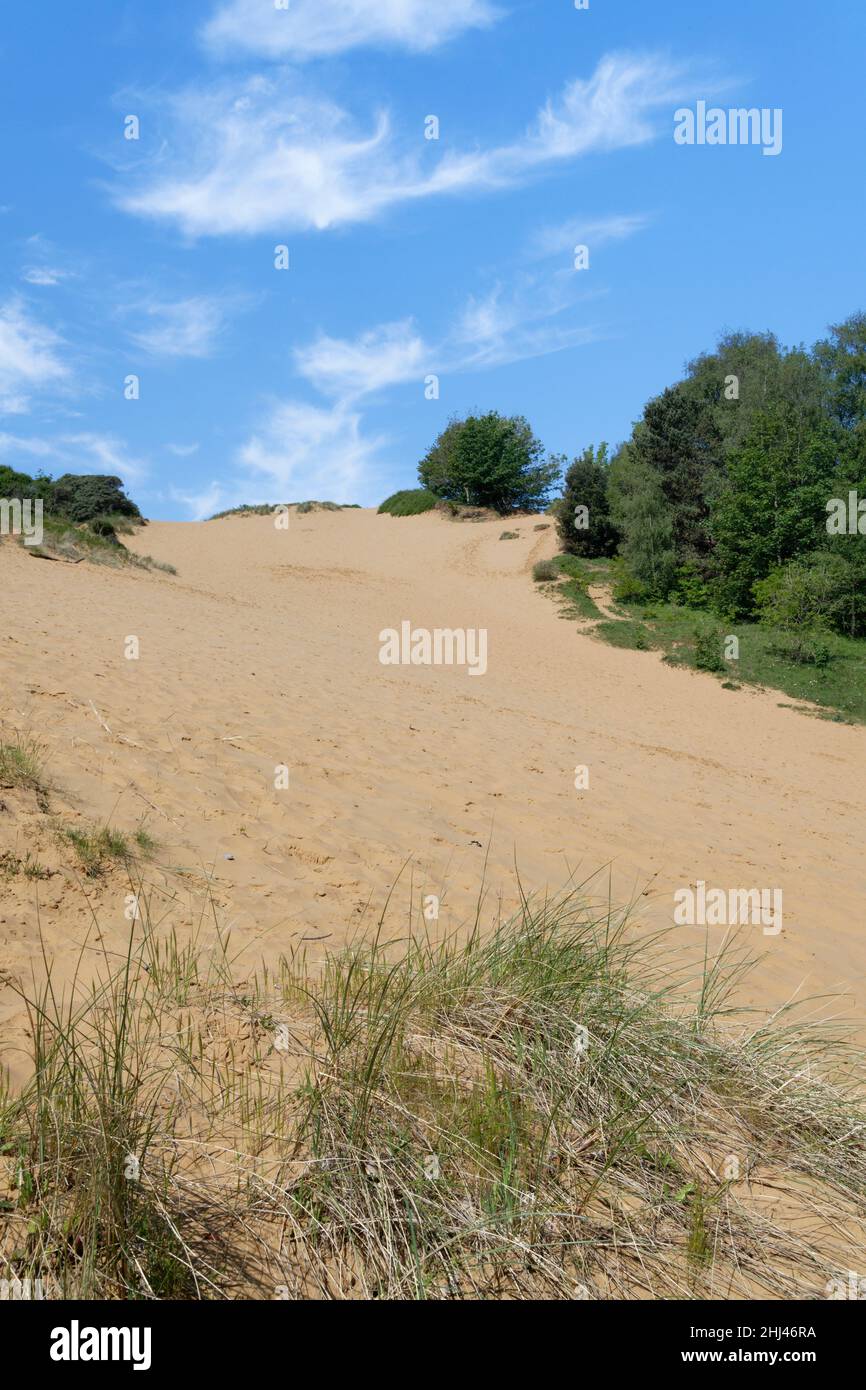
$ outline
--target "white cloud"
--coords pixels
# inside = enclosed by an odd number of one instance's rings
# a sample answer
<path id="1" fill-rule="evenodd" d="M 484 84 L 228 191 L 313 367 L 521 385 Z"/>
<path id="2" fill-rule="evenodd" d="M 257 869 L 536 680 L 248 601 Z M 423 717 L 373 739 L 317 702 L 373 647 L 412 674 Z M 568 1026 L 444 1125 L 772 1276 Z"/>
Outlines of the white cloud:
<path id="1" fill-rule="evenodd" d="M 131 340 L 152 355 L 203 358 L 212 354 L 224 321 L 223 307 L 216 298 L 205 296 L 197 296 L 174 302 L 149 301 L 132 307 L 152 322 L 150 326 L 128 334 Z"/>
<path id="2" fill-rule="evenodd" d="M 62 382 L 69 377 L 69 369 L 61 354 L 63 342 L 59 335 L 29 316 L 21 300 L 13 299 L 0 308 L 0 414 L 22 414 L 28 411 L 32 393 Z"/>
<path id="3" fill-rule="evenodd" d="M 322 334 L 309 346 L 295 350 L 295 360 L 300 374 L 324 394 L 339 397 L 347 402 L 385 387 L 414 379 L 420 379 L 430 368 L 431 357 L 430 350 L 415 330 L 411 319 L 383 325 L 362 334 L 356 340 L 336 339 Z"/>
<path id="4" fill-rule="evenodd" d="M 26 282 L 36 286 L 45 287 L 55 286 L 67 277 L 67 272 L 58 268 L 43 266 L 45 267 L 31 267 L 25 270 L 22 277 Z"/>
<path id="5" fill-rule="evenodd" d="M 512 186 L 553 165 L 593 152 L 633 146 L 651 140 L 656 133 L 655 112 L 689 95 L 691 86 L 681 71 L 663 59 L 618 54 L 603 58 L 590 79 L 570 82 L 557 102 L 547 102 L 525 134 L 510 144 L 464 154 L 444 154 L 431 170 L 423 158 L 420 139 L 397 142 L 386 113 L 380 113 L 368 131 L 359 131 L 358 121 L 329 101 L 298 95 L 294 79 L 284 72 L 272 78 L 255 77 L 244 84 L 186 90 L 171 101 L 174 134 L 154 169 L 135 190 L 118 194 L 120 205 L 129 212 L 172 222 L 190 237 L 318 229 L 370 220 L 389 207 L 421 198 Z"/>
<path id="6" fill-rule="evenodd" d="M 240 450 L 238 460 L 244 468 L 267 479 L 272 495 L 281 501 L 302 500 L 306 497 L 338 501 L 358 500 L 353 494 L 364 477 L 364 470 L 375 457 L 384 439 L 363 436 L 361 416 L 343 402 L 324 408 L 298 401 L 275 403 L 260 429 Z"/>
<path id="7" fill-rule="evenodd" d="M 91 432 L 82 432 L 75 434 L 64 434 L 53 437 L 23 437 L 0 432 L 0 457 L 19 456 L 38 461 L 45 471 L 55 475 L 67 472 L 78 474 L 95 473 L 120 476 L 126 482 L 137 482 L 147 475 L 147 463 L 128 454 L 126 445 L 115 437 Z"/>
<path id="8" fill-rule="evenodd" d="M 197 453 L 200 446 L 198 442 L 187 445 L 183 445 L 176 443 L 167 443 L 166 449 L 177 457 L 184 458 L 190 457 Z"/>
<path id="9" fill-rule="evenodd" d="M 200 521 L 211 517 L 217 512 L 252 499 L 242 495 L 242 489 L 230 488 L 214 480 L 203 492 L 191 493 L 172 488 L 170 494 L 173 500 L 180 503 L 188 508 L 191 520 Z"/>
<path id="10" fill-rule="evenodd" d="M 610 242 L 623 240 L 644 229 L 650 221 L 648 215 L 634 214 L 595 219 L 575 219 L 556 225 L 551 225 L 540 229 L 531 240 L 530 247 L 531 254 L 541 257 L 572 253 L 575 245 L 587 245 L 591 251 Z"/>
<path id="11" fill-rule="evenodd" d="M 488 0 L 388 0 L 290 0 L 287 8 L 277 8 L 273 0 L 227 0 L 204 29 L 205 41 L 219 50 L 235 51 L 240 48 L 274 58 L 281 57 L 293 62 L 346 51 L 361 46 L 397 46 L 413 51 L 427 51 L 437 47 L 466 29 L 488 25 L 496 19 L 497 12 Z"/>

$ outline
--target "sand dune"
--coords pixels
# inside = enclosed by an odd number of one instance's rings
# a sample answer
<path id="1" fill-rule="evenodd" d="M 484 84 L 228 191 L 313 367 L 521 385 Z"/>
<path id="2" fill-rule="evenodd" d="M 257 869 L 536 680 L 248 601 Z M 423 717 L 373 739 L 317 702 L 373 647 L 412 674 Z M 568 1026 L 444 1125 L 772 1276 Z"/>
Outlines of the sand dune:
<path id="1" fill-rule="evenodd" d="M 483 875 L 490 909 L 517 903 L 516 865 L 526 890 L 554 890 L 609 866 L 614 899 L 637 897 L 646 928 L 671 922 L 673 890 L 702 878 L 713 887 L 782 887 L 786 925 L 776 938 L 752 928 L 755 949 L 768 955 L 747 987 L 750 1001 L 778 1005 L 796 991 L 844 990 L 851 1013 L 863 1017 L 866 749 L 863 730 L 803 716 L 774 692 L 726 691 L 711 677 L 667 668 L 656 655 L 609 648 L 568 622 L 530 580 L 531 563 L 556 552 L 555 533 L 528 517 L 515 522 L 520 540 L 501 543 L 502 523 L 454 524 L 432 514 L 406 520 L 347 510 L 293 516 L 286 532 L 262 516 L 200 524 L 152 524 L 130 544 L 177 567 L 178 575 L 42 563 L 11 544 L 0 546 L 0 583 L 6 632 L 0 705 L 1 728 L 35 731 L 46 745 L 54 811 L 67 821 L 104 819 L 130 830 L 143 820 L 160 845 L 147 879 L 192 924 L 208 883 L 238 947 L 271 959 L 301 943 L 330 948 L 374 921 L 395 881 L 393 931 L 407 924 L 410 892 L 440 895 L 442 929 L 472 917 Z M 72 887 L 61 863 L 47 882 L 0 878 L 0 982 L 37 964 L 39 921 L 50 949 L 69 962 L 94 909 L 106 941 L 124 934 L 122 880 Z M 406 620 L 420 627 L 486 628 L 489 669 L 477 679 L 457 667 L 382 666 L 378 633 Z M 3 792 L 0 853 L 38 843 L 52 862 L 32 794 Z M 18 1026 L 20 1005 L 8 989 L 0 992 L 0 1038 Z M 590 768 L 590 790 L 573 787 L 578 763 Z M 289 790 L 273 787 L 278 764 L 290 768 Z M 140 659 L 124 657 L 129 635 L 140 639 Z M 695 944 L 697 928 L 679 928 L 685 944 Z M 608 892 L 604 873 L 592 891 Z"/>

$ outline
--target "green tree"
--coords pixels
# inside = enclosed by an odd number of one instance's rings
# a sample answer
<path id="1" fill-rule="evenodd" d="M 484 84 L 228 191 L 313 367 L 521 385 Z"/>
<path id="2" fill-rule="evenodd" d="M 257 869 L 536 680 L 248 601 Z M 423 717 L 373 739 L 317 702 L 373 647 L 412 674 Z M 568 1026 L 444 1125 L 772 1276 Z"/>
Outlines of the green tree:
<path id="1" fill-rule="evenodd" d="M 810 431 L 805 431 L 801 420 L 790 406 L 776 406 L 765 414 L 758 415 L 743 446 L 733 451 L 727 463 L 725 484 L 714 505 L 710 526 L 715 545 L 713 556 L 715 598 L 723 612 L 746 617 L 753 609 L 755 584 L 791 559 L 815 549 L 826 537 L 826 506 L 837 472 L 838 439 L 832 425 L 818 417 L 812 419 Z"/>
<path id="2" fill-rule="evenodd" d="M 638 582 L 648 597 L 656 599 L 667 597 L 673 584 L 677 567 L 672 511 L 663 493 L 659 478 L 645 463 L 632 445 L 628 443 L 619 450 L 611 465 L 608 491 L 612 520 L 621 533 L 620 553 L 628 575 Z"/>
<path id="3" fill-rule="evenodd" d="M 831 327 L 829 337 L 815 345 L 815 357 L 825 372 L 829 385 L 830 407 L 840 423 L 847 428 L 855 428 L 866 423 L 866 313 L 861 311 L 852 315 L 841 324 Z"/>
<path id="4" fill-rule="evenodd" d="M 105 475 L 78 475 L 66 474 L 56 480 L 54 490 L 57 507 L 74 522 L 85 522 L 102 515 L 120 515 L 138 519 L 142 516 L 138 507 L 126 496 L 121 478 Z"/>
<path id="5" fill-rule="evenodd" d="M 716 489 L 723 467 L 722 440 L 711 411 L 703 400 L 676 385 L 647 403 L 641 423 L 634 431 L 633 446 L 637 459 L 654 476 L 669 510 L 673 545 L 679 564 L 701 562 L 713 548 L 708 526 L 710 499 Z"/>
<path id="6" fill-rule="evenodd" d="M 856 636 L 866 630 L 866 594 L 859 585 L 854 567 L 840 555 L 830 552 L 816 552 L 773 571 L 754 586 L 758 616 L 763 623 L 789 632 L 802 630 L 813 633 L 831 630 Z"/>
<path id="7" fill-rule="evenodd" d="M 589 445 L 580 457 L 575 458 L 565 473 L 563 498 L 556 505 L 558 531 L 563 547 L 568 553 L 589 557 L 611 556 L 615 553 L 619 538 L 619 531 L 612 521 L 608 496 L 609 462 L 607 445 L 602 443 L 597 450 Z"/>
<path id="8" fill-rule="evenodd" d="M 559 459 L 545 459 L 543 446 L 524 417 L 503 417 L 495 411 L 484 415 L 451 421 L 419 465 L 418 474 L 420 483 L 441 498 L 470 505 L 490 507 L 503 515 L 516 510 L 535 511 L 544 506 L 561 473 Z"/>

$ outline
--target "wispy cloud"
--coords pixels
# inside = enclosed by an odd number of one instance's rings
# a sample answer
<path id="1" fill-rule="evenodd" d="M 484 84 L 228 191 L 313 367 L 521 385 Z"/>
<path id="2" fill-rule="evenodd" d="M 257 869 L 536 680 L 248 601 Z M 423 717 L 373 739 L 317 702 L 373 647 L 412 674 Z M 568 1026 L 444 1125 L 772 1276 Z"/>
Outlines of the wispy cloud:
<path id="1" fill-rule="evenodd" d="M 49 437 L 41 436 L 20 436 L 0 432 L 0 457 L 11 455 L 36 460 L 49 473 L 98 473 L 121 477 L 126 482 L 137 482 L 147 476 L 148 466 L 146 462 L 130 454 L 125 443 L 114 436 L 92 432 L 78 432 Z"/>
<path id="2" fill-rule="evenodd" d="M 577 245 L 586 245 L 592 250 L 612 242 L 624 240 L 645 228 L 651 220 L 648 214 L 630 214 L 596 219 L 574 218 L 562 223 L 541 228 L 529 241 L 529 254 L 540 258 L 571 253 Z"/>
<path id="3" fill-rule="evenodd" d="M 321 334 L 309 345 L 295 350 L 295 361 L 299 373 L 325 395 L 335 396 L 348 402 L 386 387 L 418 378 L 431 369 L 431 352 L 415 328 L 411 319 L 383 325 L 362 334 L 354 340 L 337 339 Z"/>
<path id="4" fill-rule="evenodd" d="M 0 414 L 25 414 L 29 409 L 31 395 L 65 381 L 70 375 L 69 366 L 62 355 L 63 341 L 58 334 L 31 316 L 21 299 L 14 298 L 0 308 Z"/>
<path id="5" fill-rule="evenodd" d="M 137 187 L 117 193 L 119 204 L 131 213 L 172 222 L 186 235 L 197 237 L 328 228 L 372 219 L 390 207 L 413 200 L 515 186 L 553 166 L 598 151 L 608 151 L 646 143 L 658 133 L 657 112 L 688 96 L 694 84 L 681 68 L 660 57 L 616 54 L 605 57 L 589 79 L 570 82 L 556 101 L 548 101 L 524 133 L 511 143 L 466 153 L 445 153 L 431 169 L 422 159 L 421 140 L 398 139 L 384 111 L 360 134 L 358 120 L 328 100 L 299 94 L 295 77 L 284 71 L 272 77 L 258 76 L 241 85 L 188 89 L 170 100 L 168 141 L 151 173 L 139 170 Z"/>
<path id="6" fill-rule="evenodd" d="M 341 401 L 334 407 L 321 407 L 297 401 L 274 404 L 260 428 L 240 450 L 237 460 L 244 468 L 263 477 L 284 501 L 305 499 L 289 497 L 293 489 L 301 488 L 309 496 L 337 501 L 354 500 L 353 494 L 383 443 L 384 439 L 363 435 L 361 415 Z"/>
<path id="7" fill-rule="evenodd" d="M 198 451 L 200 446 L 198 442 L 185 445 L 171 442 L 166 445 L 167 450 L 177 457 L 182 458 L 186 458 L 195 455 Z"/>
<path id="8" fill-rule="evenodd" d="M 287 6 L 278 8 L 273 0 L 226 0 L 203 30 L 205 41 L 215 49 L 233 52 L 239 48 L 269 57 L 281 57 L 295 62 L 366 46 L 397 46 L 414 52 L 434 49 L 467 29 L 488 25 L 498 16 L 489 0 L 400 0 L 291 0 Z"/>
<path id="9" fill-rule="evenodd" d="M 132 306 L 131 310 L 150 322 L 148 326 L 129 333 L 130 340 L 153 356 L 204 358 L 210 356 L 214 350 L 224 323 L 224 306 L 218 298 L 210 296 L 196 296 L 173 302 L 160 301 L 154 299 Z"/>
<path id="10" fill-rule="evenodd" d="M 41 287 L 50 287 L 58 284 L 67 277 L 67 272 L 57 267 L 39 266 L 26 268 L 23 272 L 22 277 L 27 283 Z"/>

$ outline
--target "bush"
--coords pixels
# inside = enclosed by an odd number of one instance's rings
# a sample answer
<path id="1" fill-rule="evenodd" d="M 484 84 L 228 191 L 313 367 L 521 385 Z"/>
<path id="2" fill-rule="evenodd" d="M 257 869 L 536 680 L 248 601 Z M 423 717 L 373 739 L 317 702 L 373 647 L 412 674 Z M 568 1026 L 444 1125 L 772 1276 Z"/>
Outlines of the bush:
<path id="1" fill-rule="evenodd" d="M 833 652 L 828 642 L 819 632 L 805 630 L 800 633 L 782 633 L 770 643 L 769 650 L 774 654 L 797 665 L 813 665 L 820 670 L 826 668 L 833 659 Z"/>
<path id="2" fill-rule="evenodd" d="M 714 673 L 719 673 L 727 670 L 722 652 L 723 635 L 717 628 L 699 629 L 695 631 L 695 664 L 697 669 Z"/>
<path id="3" fill-rule="evenodd" d="M 125 495 L 121 479 L 115 476 L 99 475 L 75 475 L 67 474 L 57 479 L 54 485 L 54 498 L 58 510 L 75 522 L 86 522 L 102 515 L 109 514 L 140 518 L 141 514 L 137 506 Z"/>
<path id="4" fill-rule="evenodd" d="M 378 513 L 401 517 L 420 514 L 435 508 L 439 499 L 433 492 L 425 488 L 400 490 L 389 497 L 378 507 Z"/>
<path id="5" fill-rule="evenodd" d="M 607 452 L 607 445 L 603 443 L 596 452 L 591 446 L 572 462 L 565 475 L 564 493 L 556 508 L 557 523 L 560 537 L 565 550 L 572 554 L 590 557 L 606 557 L 614 554 L 618 543 L 619 533 L 611 518 L 607 490 L 609 466 Z"/>
<path id="6" fill-rule="evenodd" d="M 621 603 L 643 603 L 649 601 L 651 595 L 646 585 L 634 576 L 621 559 L 616 559 L 612 567 L 612 593 L 615 601 Z"/>
<path id="7" fill-rule="evenodd" d="M 535 582 L 543 582 L 554 581 L 560 578 L 560 571 L 554 560 L 543 560 L 536 563 L 533 567 L 532 575 Z"/>
<path id="8" fill-rule="evenodd" d="M 818 633 L 830 630 L 843 631 L 848 627 L 852 601 L 863 603 L 856 571 L 842 556 L 828 552 L 818 552 L 802 560 L 798 560 L 773 570 L 767 577 L 753 585 L 759 619 L 764 625 L 778 628 L 785 632 L 799 632 Z"/>
<path id="9" fill-rule="evenodd" d="M 518 510 L 539 511 L 546 505 L 550 491 L 562 472 L 559 459 L 543 460 L 544 450 L 524 417 L 504 417 L 494 411 L 481 416 L 451 421 L 419 465 L 418 472 L 419 482 L 438 497 L 465 505 L 490 508 L 502 515 Z"/>

